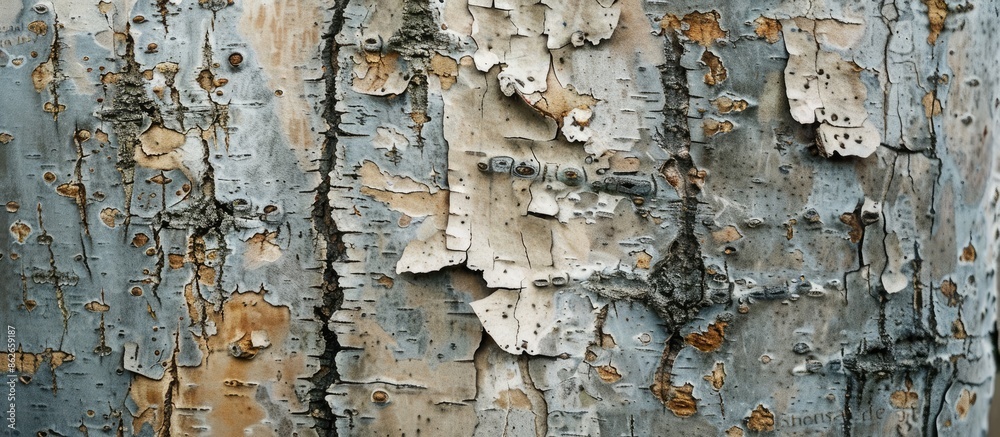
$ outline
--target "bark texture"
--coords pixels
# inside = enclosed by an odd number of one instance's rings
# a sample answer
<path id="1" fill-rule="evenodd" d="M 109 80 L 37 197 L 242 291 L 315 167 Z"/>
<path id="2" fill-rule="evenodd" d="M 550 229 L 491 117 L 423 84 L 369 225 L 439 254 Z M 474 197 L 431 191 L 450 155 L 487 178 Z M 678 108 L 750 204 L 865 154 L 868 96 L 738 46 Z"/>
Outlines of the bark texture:
<path id="1" fill-rule="evenodd" d="M 977 435 L 985 433 L 995 371 L 996 323 L 1000 100 L 998 6 L 990 2 L 762 1 L 751 4 L 622 0 L 114 0 L 15 1 L 0 10 L 0 200 L 5 238 L 0 244 L 0 323 L 6 323 L 16 431 L 26 435 L 524 435 Z"/>

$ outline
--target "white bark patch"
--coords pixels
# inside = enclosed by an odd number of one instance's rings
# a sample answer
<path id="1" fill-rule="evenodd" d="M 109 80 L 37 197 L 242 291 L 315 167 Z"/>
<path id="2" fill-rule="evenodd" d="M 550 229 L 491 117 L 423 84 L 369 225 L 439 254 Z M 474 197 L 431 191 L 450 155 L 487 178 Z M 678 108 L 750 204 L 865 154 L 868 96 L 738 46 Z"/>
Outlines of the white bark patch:
<path id="1" fill-rule="evenodd" d="M 845 59 L 837 52 L 854 48 L 860 41 L 864 30 L 862 25 L 845 24 L 831 20 L 814 20 L 800 17 L 782 20 L 782 32 L 789 57 L 785 72 L 786 93 L 792 117 L 801 124 L 820 123 L 817 141 L 822 154 L 827 157 L 834 155 L 868 157 L 876 150 L 881 140 L 879 133 L 868 119 L 869 114 L 864 105 L 867 98 L 867 91 L 860 77 L 861 68 L 852 60 Z"/>
<path id="2" fill-rule="evenodd" d="M 558 49 L 570 44 L 576 47 L 584 46 L 584 41 L 596 45 L 601 41 L 610 38 L 617 26 L 621 13 L 620 3 L 610 0 L 543 0 L 541 3 L 547 6 L 545 13 L 545 32 L 548 36 L 547 45 L 548 49 Z"/>

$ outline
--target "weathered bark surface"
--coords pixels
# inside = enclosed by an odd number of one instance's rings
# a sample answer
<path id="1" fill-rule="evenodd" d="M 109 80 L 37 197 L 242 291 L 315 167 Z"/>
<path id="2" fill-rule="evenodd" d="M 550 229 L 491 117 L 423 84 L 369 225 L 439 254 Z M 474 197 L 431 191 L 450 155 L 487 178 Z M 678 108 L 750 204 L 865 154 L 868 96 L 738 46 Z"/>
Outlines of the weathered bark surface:
<path id="1" fill-rule="evenodd" d="M 891 3 L 772 1 L 727 5 L 629 0 L 533 1 L 220 0 L 64 1 L 16 4 L 0 11 L 0 197 L 6 239 L 0 248 L 1 322 L 14 327 L 16 426 L 21 433 L 148 435 L 747 435 L 976 435 L 985 431 L 995 369 L 998 160 L 997 6 L 987 2 L 949 5 L 942 1 Z"/>

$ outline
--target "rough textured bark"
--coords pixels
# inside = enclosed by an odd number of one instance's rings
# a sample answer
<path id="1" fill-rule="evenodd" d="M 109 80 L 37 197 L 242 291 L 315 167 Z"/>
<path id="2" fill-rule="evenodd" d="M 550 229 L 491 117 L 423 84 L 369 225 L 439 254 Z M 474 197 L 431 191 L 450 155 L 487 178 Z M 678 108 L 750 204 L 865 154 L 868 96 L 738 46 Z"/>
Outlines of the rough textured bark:
<path id="1" fill-rule="evenodd" d="M 0 250 L 1 322 L 7 324 L 17 432 L 56 435 L 730 435 L 975 435 L 985 432 L 995 370 L 998 165 L 998 8 L 994 3 L 765 1 L 742 4 L 624 0 L 279 0 L 62 0 L 0 7 L 0 158 L 4 237 Z"/>

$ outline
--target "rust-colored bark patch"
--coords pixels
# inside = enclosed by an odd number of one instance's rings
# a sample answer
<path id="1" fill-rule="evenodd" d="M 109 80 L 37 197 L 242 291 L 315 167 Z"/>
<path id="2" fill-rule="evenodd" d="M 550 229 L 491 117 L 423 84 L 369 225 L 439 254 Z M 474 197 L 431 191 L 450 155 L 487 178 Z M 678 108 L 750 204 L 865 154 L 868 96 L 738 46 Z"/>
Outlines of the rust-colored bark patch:
<path id="1" fill-rule="evenodd" d="M 918 405 L 919 395 L 916 391 L 912 391 L 908 388 L 907 390 L 901 390 L 893 392 L 890 396 L 890 402 L 892 406 L 898 409 L 910 409 L 914 408 Z"/>
<path id="2" fill-rule="evenodd" d="M 712 86 L 719 84 L 727 79 L 728 75 L 727 71 L 719 57 L 710 51 L 706 49 L 701 58 L 701 62 L 705 64 L 709 68 L 709 72 L 704 75 L 704 82 L 709 85 Z"/>
<path id="3" fill-rule="evenodd" d="M 246 241 L 247 247 L 245 254 L 245 260 L 248 267 L 256 267 L 266 263 L 274 262 L 282 256 L 282 252 L 280 247 L 276 241 L 278 234 L 277 232 L 262 232 L 255 234 Z"/>
<path id="4" fill-rule="evenodd" d="M 75 356 L 65 352 L 47 348 L 43 351 L 38 353 L 24 352 L 20 345 L 14 355 L 14 365 L 15 369 L 18 373 L 29 374 L 34 374 L 44 362 L 48 362 L 53 371 L 65 363 L 75 361 Z"/>
<path id="5" fill-rule="evenodd" d="M 706 136 L 712 136 L 722 133 L 732 132 L 734 125 L 730 120 L 721 121 L 712 119 L 704 119 L 702 125 L 703 130 Z"/>
<path id="6" fill-rule="evenodd" d="M 705 380 L 710 382 L 712 386 L 715 390 L 721 390 L 724 384 L 726 375 L 725 370 L 724 363 L 718 361 L 713 367 L 712 372 L 708 375 L 704 376 Z"/>
<path id="7" fill-rule="evenodd" d="M 134 155 L 137 164 L 149 168 L 164 170 L 173 170 L 181 167 L 181 159 L 174 151 L 182 147 L 186 140 L 185 134 L 159 125 L 152 125 L 139 136 L 141 146 L 135 148 Z"/>
<path id="8" fill-rule="evenodd" d="M 643 269 L 649 269 L 651 265 L 652 257 L 651 255 L 644 251 L 643 251 L 636 254 L 636 268 Z"/>
<path id="9" fill-rule="evenodd" d="M 941 283 L 940 288 L 941 292 L 947 299 L 947 305 L 951 307 L 957 306 L 960 302 L 961 297 L 957 291 L 957 285 L 955 282 L 946 279 Z"/>
<path id="10" fill-rule="evenodd" d="M 428 71 L 432 74 L 438 76 L 443 90 L 448 90 L 457 81 L 458 73 L 458 64 L 454 59 L 438 54 L 436 54 L 431 57 L 430 64 Z"/>
<path id="11" fill-rule="evenodd" d="M 971 243 L 963 248 L 959 260 L 965 262 L 972 262 L 976 260 L 977 255 L 976 250 Z"/>
<path id="12" fill-rule="evenodd" d="M 31 227 L 25 223 L 19 221 L 14 223 L 10 227 L 10 231 L 13 236 L 17 239 L 18 243 L 23 244 L 31 232 Z"/>
<path id="13" fill-rule="evenodd" d="M 618 381 L 623 377 L 616 368 L 610 365 L 603 365 L 595 368 L 597 372 L 600 379 L 607 383 L 613 383 Z"/>
<path id="14" fill-rule="evenodd" d="M 768 43 L 773 44 L 780 40 L 782 27 L 779 20 L 762 16 L 754 20 L 755 28 L 755 32 L 757 36 L 765 39 Z"/>
<path id="15" fill-rule="evenodd" d="M 727 325 L 725 321 L 718 321 L 709 325 L 706 331 L 701 333 L 697 332 L 689 334 L 684 338 L 686 342 L 697 349 L 703 352 L 711 352 L 716 350 L 722 345 L 724 338 L 724 330 Z"/>
<path id="16" fill-rule="evenodd" d="M 54 79 L 54 64 L 51 59 L 38 65 L 31 73 L 32 82 L 35 90 L 39 92 L 45 89 Z"/>
<path id="17" fill-rule="evenodd" d="M 968 336 L 967 332 L 965 328 L 964 323 L 959 317 L 953 322 L 952 327 L 952 334 L 955 339 L 962 340 L 966 339 Z"/>
<path id="18" fill-rule="evenodd" d="M 961 419 L 965 419 L 967 416 L 971 407 L 976 403 L 977 397 L 976 392 L 971 392 L 967 389 L 963 388 L 955 407 L 960 420 Z"/>
<path id="19" fill-rule="evenodd" d="M 747 101 L 742 99 L 736 100 L 726 96 L 722 96 L 711 101 L 712 104 L 720 114 L 725 114 L 733 112 L 743 112 L 749 105 Z"/>
<path id="20" fill-rule="evenodd" d="M 29 31 L 37 35 L 42 36 L 46 35 L 48 31 L 48 25 L 43 21 L 34 21 L 29 23 L 27 27 Z"/>
<path id="21" fill-rule="evenodd" d="M 384 274 L 380 274 L 379 276 L 375 278 L 374 282 L 378 285 L 383 287 L 387 289 L 391 289 L 395 283 L 394 279 Z"/>
<path id="22" fill-rule="evenodd" d="M 63 183 L 56 187 L 56 193 L 64 197 L 74 198 L 78 198 L 83 190 L 82 184 L 74 183 Z"/>
<path id="23" fill-rule="evenodd" d="M 937 99 L 934 92 L 927 92 L 921 100 L 923 106 L 925 110 L 925 117 L 930 118 L 940 115 L 942 111 L 941 101 Z"/>
<path id="24" fill-rule="evenodd" d="M 168 358 L 166 375 L 159 382 L 136 374 L 128 392 L 140 411 L 154 410 L 152 414 L 141 414 L 131 422 L 135 434 L 146 422 L 159 432 L 165 431 L 165 393 L 172 392 L 171 404 L 174 409 L 188 411 L 192 414 L 171 414 L 169 428 L 172 434 L 202 434 L 205 429 L 230 431 L 239 434 L 267 434 L 273 430 L 272 425 L 263 423 L 268 416 L 264 406 L 256 399 L 265 394 L 258 387 L 267 387 L 268 402 L 287 403 L 292 410 L 303 408 L 295 390 L 297 379 L 306 375 L 306 358 L 296 352 L 296 343 L 289 341 L 291 313 L 287 307 L 273 306 L 264 300 L 265 289 L 260 292 L 232 293 L 218 311 L 211 307 L 205 308 L 204 319 L 218 327 L 215 335 L 195 339 L 203 357 L 199 366 L 181 367 Z M 234 347 L 243 345 L 254 352 L 254 360 L 238 357 Z M 186 329 L 180 335 L 191 335 Z M 240 381 L 254 382 L 243 385 Z"/>
<path id="25" fill-rule="evenodd" d="M 84 307 L 87 311 L 94 312 L 105 312 L 109 311 L 110 307 L 109 305 L 96 301 L 92 301 L 84 305 Z"/>
<path id="26" fill-rule="evenodd" d="M 185 262 L 185 258 L 184 255 L 171 253 L 172 254 L 168 254 L 168 263 L 171 269 L 178 269 L 182 268 Z"/>
<path id="27" fill-rule="evenodd" d="M 944 28 L 944 23 L 948 13 L 948 4 L 943 0 L 921 0 L 928 8 L 928 16 L 930 33 L 927 38 L 927 42 L 932 45 L 935 44 L 941 32 Z"/>
<path id="28" fill-rule="evenodd" d="M 680 417 L 689 417 L 693 415 L 697 412 L 697 400 L 692 396 L 694 385 L 687 383 L 681 386 L 672 386 L 672 396 L 666 406 L 671 412 Z"/>
<path id="29" fill-rule="evenodd" d="M 750 413 L 750 415 L 747 419 L 747 428 L 752 431 L 757 432 L 767 432 L 774 431 L 775 427 L 774 414 L 760 404 Z"/>
<path id="30" fill-rule="evenodd" d="M 99 217 L 102 222 L 107 226 L 111 228 L 115 228 L 115 220 L 119 213 L 121 212 L 117 209 L 108 207 L 101 210 Z"/>
<path id="31" fill-rule="evenodd" d="M 723 244 L 735 241 L 744 237 L 734 225 L 729 225 L 719 230 L 712 232 L 712 238 L 716 244 Z"/>
<path id="32" fill-rule="evenodd" d="M 852 213 L 845 213 L 840 216 L 840 221 L 851 227 L 851 229 L 848 233 L 851 242 L 856 244 L 860 242 L 863 237 L 863 228 L 856 214 Z"/>
<path id="33" fill-rule="evenodd" d="M 708 12 L 693 12 L 686 15 L 680 20 L 682 25 L 682 32 L 685 37 L 703 46 L 707 47 L 716 41 L 726 37 L 726 32 L 721 29 L 718 21 L 720 17 L 719 13 L 713 10 Z"/>
<path id="34" fill-rule="evenodd" d="M 387 95 L 396 94 L 405 90 L 407 80 L 403 79 L 403 68 L 401 64 L 400 54 L 396 52 L 383 53 L 377 52 L 364 52 L 359 55 L 360 61 L 355 71 L 353 85 L 356 90 L 363 93 L 375 95 Z"/>
<path id="35" fill-rule="evenodd" d="M 142 233 L 138 233 L 133 236 L 132 242 L 133 246 L 137 247 L 137 248 L 145 246 L 149 242 L 149 238 L 146 234 Z"/>

